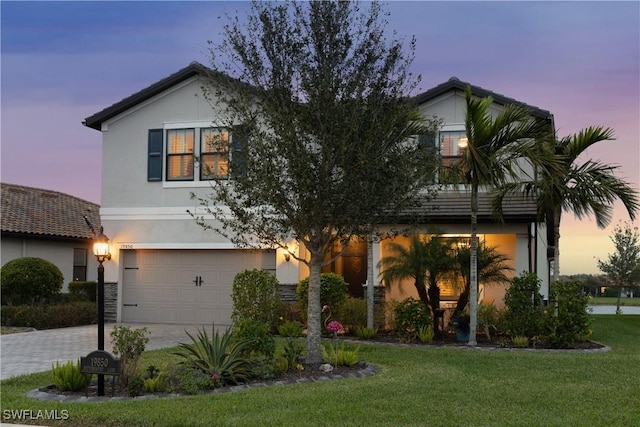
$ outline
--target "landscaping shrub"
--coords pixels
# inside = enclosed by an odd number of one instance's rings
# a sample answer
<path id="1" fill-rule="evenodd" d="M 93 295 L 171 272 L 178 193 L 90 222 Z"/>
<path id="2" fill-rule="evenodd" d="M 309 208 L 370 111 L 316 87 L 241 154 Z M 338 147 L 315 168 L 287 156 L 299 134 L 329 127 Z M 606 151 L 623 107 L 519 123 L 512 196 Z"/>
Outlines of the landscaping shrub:
<path id="1" fill-rule="evenodd" d="M 588 311 L 588 296 L 583 292 L 582 285 L 575 281 L 570 283 L 554 282 L 550 287 L 550 291 L 549 308 L 545 316 L 544 329 L 544 333 L 541 338 L 548 341 L 551 346 L 564 348 L 573 347 L 580 342 L 586 341 L 590 335 L 591 321 Z M 556 300 L 558 309 L 556 317 L 555 313 Z"/>
<path id="2" fill-rule="evenodd" d="M 172 364 L 167 367 L 167 371 L 163 375 L 162 388 L 159 390 L 168 393 L 176 393 L 194 395 L 200 391 L 215 388 L 211 380 L 211 376 L 199 370 L 183 364 Z"/>
<path id="3" fill-rule="evenodd" d="M 417 336 L 421 343 L 429 343 L 432 341 L 435 334 L 433 327 L 433 325 L 426 325 L 428 326 L 423 326 L 418 329 Z"/>
<path id="4" fill-rule="evenodd" d="M 79 326 L 97 323 L 97 310 L 95 302 L 72 302 L 67 304 L 36 306 L 25 305 L 13 306 L 2 306 L 0 309 L 1 325 L 6 326 L 31 327 L 40 330 Z"/>
<path id="5" fill-rule="evenodd" d="M 284 368 L 285 373 L 288 369 L 293 369 L 298 364 L 299 360 L 303 355 L 304 350 L 302 343 L 294 339 L 288 338 L 282 350 L 282 358 L 286 361 L 286 365 Z"/>
<path id="6" fill-rule="evenodd" d="M 347 334 L 353 334 L 357 327 L 366 327 L 367 323 L 367 300 L 360 298 L 347 297 L 341 305 L 336 308 L 335 318 L 340 319 Z"/>
<path id="7" fill-rule="evenodd" d="M 539 292 L 540 288 L 540 281 L 534 273 L 528 273 L 524 272 L 520 276 L 513 278 L 511 285 L 505 295 L 505 325 L 509 330 L 512 336 L 518 336 L 518 335 L 530 337 L 538 336 L 542 332 L 543 322 L 543 315 L 542 296 Z"/>
<path id="8" fill-rule="evenodd" d="M 583 292 L 581 283 L 576 281 L 569 283 L 556 282 L 550 285 L 549 307 L 543 307 L 541 302 L 542 298 L 538 292 L 540 283 L 535 274 L 529 273 L 513 279 L 513 283 L 505 295 L 506 310 L 504 315 L 505 323 L 511 333 L 512 337 L 519 336 L 529 337 L 545 345 L 564 348 L 573 347 L 580 342 L 587 340 L 590 335 L 590 319 L 588 311 L 588 296 Z"/>
<path id="9" fill-rule="evenodd" d="M 329 363 L 335 366 L 351 366 L 355 365 L 358 361 L 358 353 L 359 347 L 354 350 L 344 350 L 344 343 L 340 347 L 331 345 L 325 346 L 322 347 L 323 359 L 326 363 Z"/>
<path id="10" fill-rule="evenodd" d="M 95 302 L 81 301 L 58 305 L 53 305 L 45 307 L 47 314 L 47 319 L 48 323 L 39 329 L 50 329 L 77 326 L 93 324 L 97 323 L 97 306 Z"/>
<path id="11" fill-rule="evenodd" d="M 484 333 L 488 340 L 491 340 L 492 334 L 496 333 L 500 331 L 500 320 L 501 314 L 499 310 L 491 303 L 487 304 L 487 303 L 480 302 L 478 309 L 478 326 Z"/>
<path id="12" fill-rule="evenodd" d="M 17 305 L 35 305 L 40 304 L 57 296 L 61 291 L 64 278 L 58 267 L 54 264 L 44 259 L 32 257 L 24 257 L 9 261 L 0 270 L 1 282 L 2 304 Z"/>
<path id="13" fill-rule="evenodd" d="M 242 354 L 245 357 L 250 359 L 263 357 L 270 360 L 274 357 L 276 344 L 274 339 L 270 332 L 270 326 L 266 323 L 262 321 L 253 319 L 244 319 L 234 324 L 233 337 L 233 342 L 244 342 Z"/>
<path id="14" fill-rule="evenodd" d="M 345 300 L 347 293 L 348 285 L 340 275 L 333 273 L 322 273 L 320 277 L 320 297 L 321 307 L 325 305 L 336 308 L 336 312 Z M 296 289 L 296 293 L 303 318 L 306 321 L 308 302 L 308 296 L 309 278 L 305 278 L 299 282 Z"/>
<path id="15" fill-rule="evenodd" d="M 280 314 L 279 318 L 280 322 L 287 321 L 302 323 L 304 324 L 304 316 L 306 313 L 303 316 L 302 310 L 300 306 L 297 302 L 291 303 L 287 302 L 283 302 L 280 306 Z"/>
<path id="16" fill-rule="evenodd" d="M 213 334 L 211 340 L 204 328 L 198 331 L 197 338 L 186 332 L 192 343 L 179 343 L 180 350 L 174 354 L 185 359 L 182 363 L 206 375 L 210 378 L 215 377 L 215 381 L 220 381 L 222 385 L 235 384 L 247 380 L 249 373 L 249 361 L 242 356 L 247 341 L 233 340 L 233 331 L 229 327 L 222 336 L 213 327 Z"/>
<path id="17" fill-rule="evenodd" d="M 279 334 L 284 337 L 298 337 L 302 336 L 302 333 L 304 328 L 301 323 L 287 320 L 280 324 L 277 329 Z"/>
<path id="18" fill-rule="evenodd" d="M 529 343 L 529 338 L 526 336 L 517 335 L 519 336 L 516 336 L 512 337 L 512 342 L 516 348 L 524 348 L 528 347 Z"/>
<path id="19" fill-rule="evenodd" d="M 144 351 L 146 345 L 149 341 L 148 335 L 149 331 L 146 327 L 138 329 L 134 329 L 124 326 L 115 326 L 110 335 L 112 340 L 113 354 L 120 357 L 120 372 L 119 379 L 121 384 L 129 391 L 128 384 L 136 376 L 136 372 L 140 357 Z M 135 391 L 135 383 L 130 390 Z M 143 380 L 139 387 L 144 388 Z"/>
<path id="20" fill-rule="evenodd" d="M 279 283 L 275 276 L 270 272 L 266 270 L 252 269 L 254 270 L 245 270 L 237 274 L 234 279 L 232 295 L 233 301 L 233 307 L 232 320 L 235 322 L 246 319 L 257 320 L 267 323 L 272 330 L 275 330 L 276 322 L 279 316 L 280 307 L 279 290 Z"/>
<path id="21" fill-rule="evenodd" d="M 365 327 L 360 326 L 355 328 L 355 335 L 359 338 L 366 340 L 370 340 L 371 339 L 376 335 L 378 330 L 377 328 L 373 329 Z"/>
<path id="22" fill-rule="evenodd" d="M 408 339 L 412 340 L 416 338 L 419 330 L 423 327 L 431 325 L 431 316 L 428 308 L 420 301 L 410 297 L 397 304 L 394 309 L 395 327 L 396 332 Z"/>
<path id="23" fill-rule="evenodd" d="M 73 281 L 68 284 L 69 294 L 73 296 L 78 300 L 82 300 L 95 302 L 97 299 L 97 283 L 94 281 Z"/>
<path id="24" fill-rule="evenodd" d="M 81 366 L 79 358 L 75 364 L 74 364 L 72 360 L 61 366 L 57 360 L 56 363 L 52 368 L 52 374 L 54 383 L 59 390 L 76 392 L 85 389 L 90 383 L 92 376 L 91 374 L 85 374 L 81 372 Z"/>

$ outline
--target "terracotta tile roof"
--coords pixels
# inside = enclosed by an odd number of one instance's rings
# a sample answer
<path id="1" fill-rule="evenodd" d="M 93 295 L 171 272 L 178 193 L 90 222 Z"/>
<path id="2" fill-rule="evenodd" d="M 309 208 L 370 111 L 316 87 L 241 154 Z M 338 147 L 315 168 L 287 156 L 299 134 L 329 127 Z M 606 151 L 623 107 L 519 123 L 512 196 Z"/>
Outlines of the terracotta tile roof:
<path id="1" fill-rule="evenodd" d="M 99 205 L 78 198 L 67 194 L 49 190 L 11 184 L 1 183 L 1 233 L 25 234 L 58 238 L 90 239 L 94 236 L 83 218 L 85 214 L 96 230 L 100 227 Z"/>

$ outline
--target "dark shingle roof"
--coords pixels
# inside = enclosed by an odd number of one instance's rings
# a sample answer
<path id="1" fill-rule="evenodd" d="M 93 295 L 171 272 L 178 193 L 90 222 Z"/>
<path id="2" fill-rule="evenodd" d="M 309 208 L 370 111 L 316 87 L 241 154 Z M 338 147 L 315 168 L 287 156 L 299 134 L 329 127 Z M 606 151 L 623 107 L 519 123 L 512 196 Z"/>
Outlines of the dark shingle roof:
<path id="1" fill-rule="evenodd" d="M 412 221 L 418 220 L 423 223 L 470 223 L 470 192 L 446 192 L 442 191 L 432 198 L 425 195 L 418 199 L 416 206 L 406 210 L 402 214 L 402 219 Z M 506 198 L 503 204 L 503 219 L 505 223 L 528 222 L 536 221 L 536 208 L 534 200 L 518 195 L 513 195 Z M 481 192 L 478 196 L 478 223 L 495 223 L 499 220 L 493 215 L 492 204 L 492 195 Z"/>
<path id="2" fill-rule="evenodd" d="M 491 96 L 496 104 L 504 106 L 514 104 L 526 108 L 530 111 L 532 116 L 542 119 L 546 119 L 553 120 L 553 116 L 551 112 L 524 103 L 497 93 L 488 90 L 481 87 L 464 82 L 455 77 L 451 77 L 448 81 L 443 83 L 416 96 L 413 100 L 419 105 L 431 100 L 452 90 L 465 91 L 467 86 L 470 86 L 473 95 L 481 98 L 485 98 Z"/>
<path id="3" fill-rule="evenodd" d="M 94 236 L 83 218 L 85 214 L 95 229 L 99 230 L 100 224 L 99 205 L 78 198 L 70 195 L 54 191 L 11 184 L 1 183 L 1 227 L 2 233 L 7 233 L 40 236 L 52 238 L 90 239 Z"/>

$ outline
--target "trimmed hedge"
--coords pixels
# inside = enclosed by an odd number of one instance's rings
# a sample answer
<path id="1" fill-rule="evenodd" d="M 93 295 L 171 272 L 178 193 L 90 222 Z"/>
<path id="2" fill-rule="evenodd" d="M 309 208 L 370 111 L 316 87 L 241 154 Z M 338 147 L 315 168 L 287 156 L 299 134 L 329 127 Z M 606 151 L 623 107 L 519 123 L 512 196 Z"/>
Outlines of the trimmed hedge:
<path id="1" fill-rule="evenodd" d="M 93 281 L 73 281 L 68 284 L 69 289 L 69 293 L 75 297 L 79 301 L 90 301 L 95 302 L 97 299 L 97 282 Z"/>
<path id="2" fill-rule="evenodd" d="M 45 306 L 30 306 L 26 305 L 14 306 L 2 306 L 0 309 L 1 326 L 31 327 L 37 329 L 50 329 L 79 326 L 97 323 L 97 307 L 95 302 L 84 302 L 80 301 L 64 304 Z"/>

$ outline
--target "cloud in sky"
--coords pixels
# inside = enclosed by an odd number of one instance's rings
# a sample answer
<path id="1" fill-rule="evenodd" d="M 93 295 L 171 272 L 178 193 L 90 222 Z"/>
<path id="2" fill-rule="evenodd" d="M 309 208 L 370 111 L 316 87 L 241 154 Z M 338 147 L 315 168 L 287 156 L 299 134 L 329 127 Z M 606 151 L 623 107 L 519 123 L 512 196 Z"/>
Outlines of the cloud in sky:
<path id="1" fill-rule="evenodd" d="M 83 119 L 186 66 L 192 60 L 208 64 L 207 40 L 219 40 L 225 14 L 244 16 L 248 2 L 2 2 L 1 1 L 2 181 L 59 190 L 95 202 L 100 202 L 100 133 L 82 126 Z M 422 75 L 422 91 L 454 77 L 553 112 L 560 137 L 594 124 L 613 127 L 618 140 L 589 149 L 588 156 L 621 165 L 621 174 L 640 187 L 640 132 L 640 2 L 400 2 L 392 1 L 385 6 L 390 13 L 388 28 L 409 39 L 415 34 L 417 46 L 413 70 Z M 603 241 L 602 247 L 609 249 L 607 231 L 598 230 L 591 221 L 578 224 L 567 216 L 563 223 L 563 240 L 571 250 L 571 266 L 562 272 L 596 271 L 592 251 L 583 259 L 574 250 L 583 235 Z M 618 205 L 615 220 L 627 218 Z"/>

